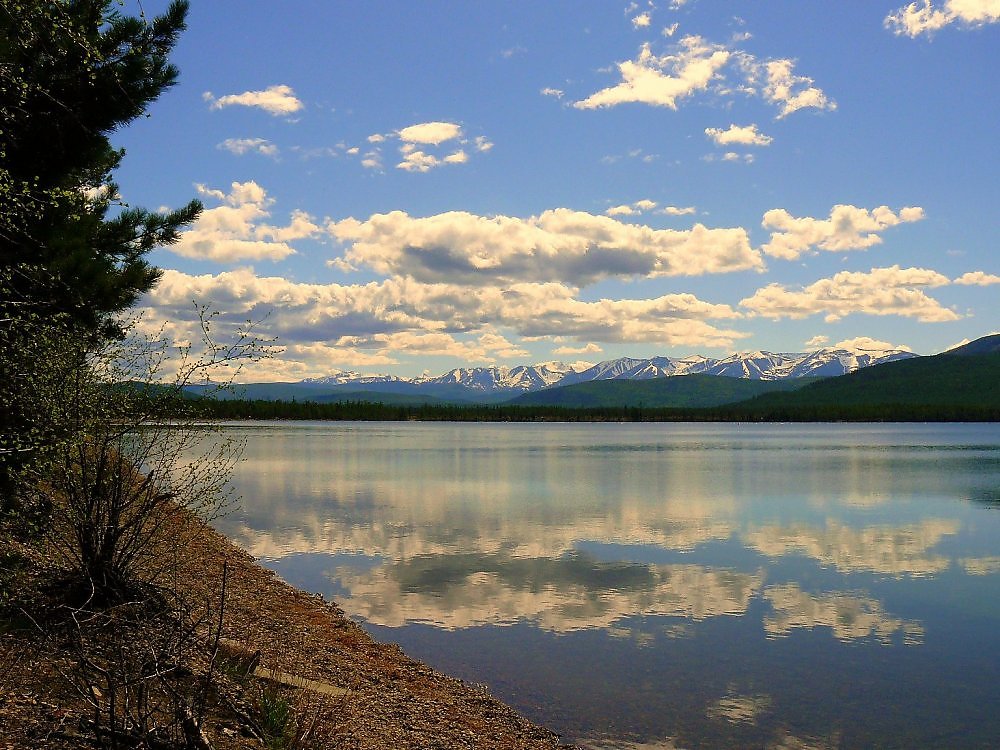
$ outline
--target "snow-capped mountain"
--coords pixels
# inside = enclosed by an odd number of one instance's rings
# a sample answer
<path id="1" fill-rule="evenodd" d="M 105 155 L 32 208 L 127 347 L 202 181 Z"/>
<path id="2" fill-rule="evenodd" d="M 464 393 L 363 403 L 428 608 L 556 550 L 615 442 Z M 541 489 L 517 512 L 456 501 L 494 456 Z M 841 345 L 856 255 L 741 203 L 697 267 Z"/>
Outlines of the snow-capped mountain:
<path id="1" fill-rule="evenodd" d="M 412 381 L 417 384 L 455 384 L 482 391 L 509 390 L 533 391 L 559 383 L 569 374 L 576 372 L 576 367 L 586 366 L 587 363 L 572 365 L 553 361 L 530 365 L 522 365 L 511 368 L 504 366 L 469 368 L 458 368 L 436 377 L 423 376 Z"/>
<path id="2" fill-rule="evenodd" d="M 309 378 L 299 381 L 304 385 L 348 385 L 401 382 L 405 379 L 396 376 L 384 374 L 362 374 L 351 371 L 336 370 L 329 375 L 317 378 Z"/>
<path id="3" fill-rule="evenodd" d="M 777 353 L 758 351 L 735 353 L 719 360 L 695 354 L 677 358 L 658 356 L 645 359 L 625 357 L 593 364 L 579 363 L 546 362 L 531 365 L 458 368 L 439 376 L 422 376 L 414 378 L 402 378 L 390 375 L 366 375 L 345 371 L 337 371 L 326 377 L 303 380 L 302 384 L 345 386 L 349 385 L 406 384 L 418 388 L 429 386 L 457 386 L 483 393 L 536 391 L 545 388 L 598 380 L 641 380 L 681 375 L 698 374 L 761 380 L 772 380 L 810 376 L 838 376 L 872 365 L 916 356 L 911 352 L 900 350 L 853 350 L 828 348 L 804 353 Z"/>

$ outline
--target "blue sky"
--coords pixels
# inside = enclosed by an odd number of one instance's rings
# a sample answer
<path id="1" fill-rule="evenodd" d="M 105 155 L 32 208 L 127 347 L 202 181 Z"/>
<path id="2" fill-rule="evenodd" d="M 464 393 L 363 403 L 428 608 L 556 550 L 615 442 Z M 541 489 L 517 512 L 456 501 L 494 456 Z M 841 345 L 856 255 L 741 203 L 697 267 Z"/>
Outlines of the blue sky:
<path id="1" fill-rule="evenodd" d="M 295 380 L 341 370 L 412 375 L 460 366 L 697 353 L 716 356 L 744 350 L 801 351 L 848 342 L 931 353 L 998 330 L 998 265 L 1000 1 L 992 0 L 839 3 L 664 0 L 640 3 L 266 2 L 255 0 L 196 0 L 174 56 L 181 81 L 114 141 L 128 151 L 118 179 L 124 201 L 154 209 L 201 197 L 207 210 L 177 245 L 150 257 L 167 273 L 142 303 L 146 323 L 182 340 L 190 334 L 194 301 L 214 307 L 223 323 L 252 318 L 284 348 L 279 355 L 242 373 L 245 380 Z M 161 12 L 166 2 L 144 0 L 146 14 Z"/>

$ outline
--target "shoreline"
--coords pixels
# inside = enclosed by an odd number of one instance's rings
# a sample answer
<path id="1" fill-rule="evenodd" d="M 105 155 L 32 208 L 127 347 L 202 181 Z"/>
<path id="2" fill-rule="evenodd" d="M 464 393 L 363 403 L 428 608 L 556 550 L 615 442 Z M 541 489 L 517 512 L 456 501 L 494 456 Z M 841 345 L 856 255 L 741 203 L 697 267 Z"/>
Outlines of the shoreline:
<path id="1" fill-rule="evenodd" d="M 378 642 L 331 601 L 291 586 L 214 528 L 185 510 L 171 519 L 148 562 L 170 568 L 159 581 L 165 590 L 175 591 L 203 614 L 201 623 L 222 621 L 218 671 L 226 672 L 225 663 L 249 655 L 251 666 L 241 672 L 254 691 L 276 689 L 289 700 L 298 720 L 313 726 L 313 741 L 293 747 L 340 748 L 357 750 L 463 748 L 482 750 L 572 750 L 555 733 L 526 719 L 490 693 L 487 687 L 453 678 L 407 656 L 398 645 Z M 66 750 L 94 747 L 83 728 L 92 706 L 65 678 L 73 673 L 74 654 L 58 642 L 43 638 L 40 642 L 30 628 L 20 633 L 16 627 L 0 627 L 0 750 L 39 748 Z M 212 750 L 249 750 L 262 747 L 259 740 L 247 734 L 245 698 L 207 715 L 202 728 Z M 52 564 L 43 554 L 32 563 L 37 573 Z M 220 673 L 217 678 L 228 684 L 232 678 Z"/>
<path id="2" fill-rule="evenodd" d="M 205 597 L 221 585 L 223 561 L 229 567 L 223 636 L 260 652 L 260 668 L 288 672 L 308 680 L 347 690 L 346 695 L 332 697 L 338 711 L 336 733 L 337 748 L 535 748 L 551 750 L 567 748 L 553 732 L 530 722 L 490 693 L 485 686 L 468 683 L 440 672 L 406 655 L 398 645 L 377 642 L 333 602 L 293 587 L 215 529 L 198 521 L 199 526 L 191 574 Z"/>

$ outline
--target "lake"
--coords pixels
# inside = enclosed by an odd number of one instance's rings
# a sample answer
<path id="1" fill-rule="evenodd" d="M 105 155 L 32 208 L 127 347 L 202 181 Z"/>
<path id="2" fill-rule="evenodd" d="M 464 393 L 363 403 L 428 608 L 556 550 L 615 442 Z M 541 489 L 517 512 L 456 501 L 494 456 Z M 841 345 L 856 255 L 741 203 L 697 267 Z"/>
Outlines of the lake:
<path id="1" fill-rule="evenodd" d="M 291 423 L 229 423 L 224 430 L 247 441 L 234 481 L 243 501 L 218 527 L 293 585 L 331 598 L 378 639 L 399 643 L 408 654 L 456 677 L 489 685 L 494 694 L 569 740 L 594 748 L 862 748 L 980 748 L 1000 745 L 1000 424 L 890 425 Z"/>

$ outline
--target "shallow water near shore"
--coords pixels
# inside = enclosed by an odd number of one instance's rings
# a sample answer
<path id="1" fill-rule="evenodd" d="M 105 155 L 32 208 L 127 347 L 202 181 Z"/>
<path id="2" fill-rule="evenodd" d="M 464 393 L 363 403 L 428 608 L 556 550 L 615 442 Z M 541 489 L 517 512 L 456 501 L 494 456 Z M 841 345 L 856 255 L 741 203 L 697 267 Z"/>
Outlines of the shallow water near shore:
<path id="1" fill-rule="evenodd" d="M 226 429 L 248 443 L 234 480 L 243 502 L 216 526 L 295 586 L 332 598 L 379 640 L 398 642 L 408 654 L 456 677 L 489 685 L 494 694 L 571 741 L 594 747 L 988 747 L 1000 736 L 1000 425 L 881 425 L 282 423 L 227 424 Z"/>

